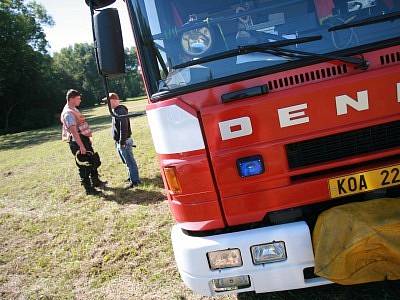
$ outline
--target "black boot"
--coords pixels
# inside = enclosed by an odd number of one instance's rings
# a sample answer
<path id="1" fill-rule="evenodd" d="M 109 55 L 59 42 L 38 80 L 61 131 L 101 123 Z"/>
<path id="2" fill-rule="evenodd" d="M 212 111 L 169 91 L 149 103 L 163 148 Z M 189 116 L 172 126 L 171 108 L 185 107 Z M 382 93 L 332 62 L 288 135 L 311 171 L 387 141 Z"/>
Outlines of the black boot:
<path id="1" fill-rule="evenodd" d="M 98 178 L 99 177 L 92 177 L 92 183 L 93 187 L 104 188 L 105 188 L 105 187 L 107 183 L 107 181 L 103 181 Z"/>
<path id="2" fill-rule="evenodd" d="M 81 183 L 84 188 L 87 195 L 96 195 L 100 194 L 100 192 L 94 188 L 90 182 L 90 180 L 85 180 L 81 182 Z"/>

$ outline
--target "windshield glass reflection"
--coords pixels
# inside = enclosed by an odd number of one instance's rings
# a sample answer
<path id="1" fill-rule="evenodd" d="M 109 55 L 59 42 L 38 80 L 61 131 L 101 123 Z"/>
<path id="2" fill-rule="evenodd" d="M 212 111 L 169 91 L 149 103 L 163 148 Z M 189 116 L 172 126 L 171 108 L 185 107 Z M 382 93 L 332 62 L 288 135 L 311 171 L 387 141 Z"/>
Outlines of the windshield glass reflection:
<path id="1" fill-rule="evenodd" d="M 254 0 L 250 1 L 236 0 L 217 1 L 213 0 L 192 1 L 184 0 L 131 0 L 137 3 L 136 7 L 140 8 L 140 15 L 144 15 L 141 28 L 150 28 L 150 34 L 142 33 L 144 40 L 152 39 L 152 51 L 158 53 L 154 56 L 154 62 L 160 66 L 160 77 L 158 81 L 159 91 L 167 91 L 207 81 L 284 63 L 303 58 L 298 56 L 280 55 L 269 52 L 254 52 L 210 61 L 201 64 L 193 65 L 174 70 L 174 66 L 235 49 L 242 46 L 320 35 L 321 39 L 306 43 L 290 45 L 284 48 L 313 53 L 327 53 L 343 50 L 398 37 L 400 36 L 400 21 L 398 17 L 391 20 L 333 31 L 327 30 L 332 27 L 386 14 L 392 14 L 400 11 L 400 1 L 390 0 L 342 0 L 338 1 L 330 0 Z"/>

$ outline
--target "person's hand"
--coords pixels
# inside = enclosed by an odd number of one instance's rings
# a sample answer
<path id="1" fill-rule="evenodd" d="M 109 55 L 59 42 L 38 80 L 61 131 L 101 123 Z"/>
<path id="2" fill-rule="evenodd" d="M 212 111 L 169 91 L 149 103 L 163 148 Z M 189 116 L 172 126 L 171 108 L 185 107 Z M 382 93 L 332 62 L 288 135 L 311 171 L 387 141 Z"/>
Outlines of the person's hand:
<path id="1" fill-rule="evenodd" d="M 80 147 L 80 153 L 83 155 L 87 154 L 86 153 L 86 149 L 83 145 L 81 146 Z"/>
<path id="2" fill-rule="evenodd" d="M 127 148 L 126 147 L 126 144 L 120 144 L 120 148 L 123 149 Z"/>

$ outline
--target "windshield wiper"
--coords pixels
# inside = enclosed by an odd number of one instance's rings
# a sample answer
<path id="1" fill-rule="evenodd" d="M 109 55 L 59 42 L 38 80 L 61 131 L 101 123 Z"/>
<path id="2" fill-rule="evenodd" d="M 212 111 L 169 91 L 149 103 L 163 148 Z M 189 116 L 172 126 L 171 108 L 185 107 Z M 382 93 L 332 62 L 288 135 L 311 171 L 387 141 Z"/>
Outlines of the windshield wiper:
<path id="1" fill-rule="evenodd" d="M 177 69 L 205 63 L 218 60 L 235 56 L 240 55 L 256 52 L 262 52 L 269 49 L 277 48 L 297 44 L 306 43 L 322 39 L 322 35 L 316 35 L 302 38 L 282 40 L 252 45 L 240 46 L 238 48 L 207 56 L 197 59 L 180 64 L 173 66 L 173 69 Z"/>
<path id="2" fill-rule="evenodd" d="M 376 16 L 372 17 L 366 18 L 362 20 L 350 22 L 339 25 L 334 26 L 328 29 L 329 32 L 353 27 L 358 27 L 371 24 L 389 21 L 399 18 L 400 18 L 400 12 L 392 12 L 394 13 L 390 13 Z"/>
<path id="3" fill-rule="evenodd" d="M 327 54 L 312 53 L 308 52 L 301 51 L 289 49 L 273 48 L 275 49 L 267 49 L 266 52 L 276 55 L 288 55 L 288 54 L 293 57 L 301 58 L 316 57 L 329 59 L 342 61 L 348 63 L 355 65 L 359 69 L 364 70 L 368 69 L 369 65 L 369 62 L 362 57 L 361 58 L 355 57 L 346 57 Z"/>
<path id="4" fill-rule="evenodd" d="M 282 49 L 281 47 L 287 46 L 295 44 L 305 43 L 321 39 L 323 36 L 311 36 L 302 38 L 258 44 L 245 46 L 240 46 L 236 49 L 231 50 L 213 55 L 208 56 L 195 60 L 187 62 L 174 66 L 174 69 L 187 67 L 234 56 L 246 54 L 254 52 L 269 53 L 278 56 L 285 56 L 297 58 L 303 58 L 316 57 L 337 60 L 356 65 L 360 69 L 364 70 L 368 68 L 369 64 L 364 58 L 350 57 L 345 57 L 327 54 L 323 54 L 313 53 L 289 49 Z"/>

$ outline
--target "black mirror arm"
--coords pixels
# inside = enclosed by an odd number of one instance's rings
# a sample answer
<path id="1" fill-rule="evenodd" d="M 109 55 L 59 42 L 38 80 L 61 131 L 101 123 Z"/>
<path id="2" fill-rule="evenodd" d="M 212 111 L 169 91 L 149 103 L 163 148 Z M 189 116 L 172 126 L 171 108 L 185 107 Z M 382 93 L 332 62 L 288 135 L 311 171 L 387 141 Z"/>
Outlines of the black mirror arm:
<path id="1" fill-rule="evenodd" d="M 142 114 L 136 113 L 131 113 L 124 115 L 116 115 L 113 111 L 111 107 L 109 95 L 109 91 L 107 77 L 101 73 L 97 48 L 97 42 L 95 33 L 94 18 L 94 14 L 93 1 L 89 1 L 89 4 L 91 16 L 92 31 L 94 44 L 94 48 L 96 63 L 98 67 L 98 71 L 101 75 L 103 79 L 103 84 L 105 91 L 107 100 L 107 104 L 110 115 L 115 118 L 120 119 L 138 116 Z"/>
<path id="2" fill-rule="evenodd" d="M 130 113 L 123 115 L 117 115 L 113 112 L 109 96 L 109 91 L 107 77 L 103 75 L 103 80 L 105 92 L 106 93 L 107 103 L 108 109 L 111 116 L 117 119 L 121 119 L 133 117 L 140 116 L 143 114 L 141 113 Z"/>

